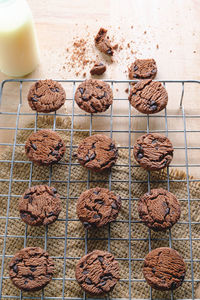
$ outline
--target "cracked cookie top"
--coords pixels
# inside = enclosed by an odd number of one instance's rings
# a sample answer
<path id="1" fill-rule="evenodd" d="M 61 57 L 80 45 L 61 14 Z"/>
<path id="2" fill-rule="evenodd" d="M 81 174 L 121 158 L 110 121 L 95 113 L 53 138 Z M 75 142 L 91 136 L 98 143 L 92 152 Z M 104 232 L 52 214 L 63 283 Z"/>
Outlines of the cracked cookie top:
<path id="1" fill-rule="evenodd" d="M 77 157 L 80 164 L 89 169 L 93 171 L 99 172 L 110 169 L 115 163 L 117 159 L 118 155 L 118 151 L 113 140 L 104 135 L 98 134 L 97 135 L 93 135 L 84 139 L 79 145 L 77 151 Z"/>
<path id="2" fill-rule="evenodd" d="M 57 110 L 64 104 L 66 99 L 66 95 L 64 90 L 60 83 L 57 82 L 50 79 L 46 79 L 48 80 L 40 80 L 33 84 L 30 89 L 28 95 L 28 102 L 30 107 L 38 112 L 42 112 L 47 113 L 52 112 Z"/>
<path id="3" fill-rule="evenodd" d="M 147 170 L 153 171 L 162 169 L 168 166 L 172 160 L 173 156 L 173 148 L 172 144 L 168 138 L 160 134 L 154 133 L 150 133 L 152 134 L 146 134 L 139 137 L 134 145 L 133 153 L 135 158 L 140 165 L 142 167 Z"/>
<path id="4" fill-rule="evenodd" d="M 37 291 L 43 288 L 50 282 L 54 272 L 54 266 L 53 259 L 49 258 L 49 254 L 42 249 L 38 247 L 27 247 L 17 252 L 11 260 L 9 267 L 9 275 L 14 285 L 18 288 L 25 291 Z"/>
<path id="5" fill-rule="evenodd" d="M 148 284 L 152 287 L 159 290 L 169 290 L 178 288 L 183 282 L 185 275 L 186 271 L 186 267 L 184 262 L 182 258 L 179 253 L 175 250 L 167 247 L 160 247 L 162 248 L 157 248 L 148 253 L 148 254 L 145 258 L 144 264 L 143 271 L 144 276 Z"/>
<path id="6" fill-rule="evenodd" d="M 64 143 L 61 137 L 55 132 L 54 131 L 45 129 L 46 130 L 41 130 L 31 134 L 27 140 L 26 144 L 25 145 L 25 151 L 28 158 L 39 165 L 49 165 L 58 162 L 64 155 L 66 148 Z"/>
<path id="7" fill-rule="evenodd" d="M 103 188 L 97 187 L 84 191 L 80 196 L 77 203 L 77 214 L 79 218 L 85 227 L 88 228 L 93 226 L 97 227 L 101 227 L 115 220 L 121 207 L 121 197 L 117 196 L 110 190 Z"/>
<path id="8" fill-rule="evenodd" d="M 29 225 L 33 226 L 48 225 L 56 221 L 61 211 L 61 204 L 60 197 L 57 191 L 54 187 L 50 187 L 46 185 L 38 185 L 30 188 L 26 190 L 19 201 L 19 208 L 20 216 L 23 221 Z"/>
<path id="9" fill-rule="evenodd" d="M 156 231 L 164 231 L 171 228 L 180 218 L 181 210 L 180 204 L 175 195 L 162 188 L 157 189 L 153 189 L 148 193 L 144 194 L 140 199 L 138 203 L 138 212 L 141 219 L 145 225 L 152 229 Z"/>
<path id="10" fill-rule="evenodd" d="M 119 269 L 118 262 L 114 258 L 112 254 L 108 252 L 97 250 L 95 250 L 90 253 L 82 257 L 79 261 L 76 267 L 76 278 L 81 287 L 87 292 L 94 295 L 98 295 L 107 293 L 111 291 L 114 287 L 120 278 L 119 273 Z"/>
<path id="11" fill-rule="evenodd" d="M 139 112 L 146 114 L 153 114 L 158 112 L 164 109 L 166 106 L 168 102 L 168 95 L 166 90 L 163 85 L 159 82 L 153 81 L 150 79 L 146 79 L 148 80 L 141 80 L 132 86 L 129 97 L 129 100 L 132 106 L 136 108 Z"/>
<path id="12" fill-rule="evenodd" d="M 109 84 L 100 80 L 92 79 L 88 79 L 90 80 L 86 80 L 79 85 L 76 91 L 75 96 L 75 100 L 78 106 L 83 110 L 89 113 L 95 113 L 104 112 L 109 108 L 113 101 L 113 95 L 112 90 Z"/>

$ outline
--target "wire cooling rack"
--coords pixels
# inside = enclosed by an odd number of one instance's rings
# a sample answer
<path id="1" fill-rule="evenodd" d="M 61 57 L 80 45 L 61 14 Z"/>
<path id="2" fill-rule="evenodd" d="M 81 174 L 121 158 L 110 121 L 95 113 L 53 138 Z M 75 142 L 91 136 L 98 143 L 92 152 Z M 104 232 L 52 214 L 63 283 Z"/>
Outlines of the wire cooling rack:
<path id="1" fill-rule="evenodd" d="M 11 257 L 6 251 L 6 244 L 9 237 L 22 238 L 24 247 L 26 246 L 29 236 L 26 224 L 24 235 L 8 234 L 8 225 L 10 220 L 20 220 L 17 214 L 13 217 L 9 214 L 11 198 L 20 197 L 12 192 L 12 185 L 23 181 L 31 185 L 40 184 L 40 180 L 32 179 L 33 162 L 15 159 L 16 148 L 24 145 L 18 144 L 17 139 L 18 132 L 31 129 L 20 123 L 21 117 L 35 121 L 33 131 L 37 131 L 37 120 L 39 115 L 49 115 L 43 113 L 39 114 L 34 112 L 28 107 L 24 111 L 22 108 L 26 101 L 22 90 L 37 80 L 30 79 L 4 80 L 0 87 L 1 117 L 3 121 L 0 130 L 0 148 L 1 152 L 8 148 L 12 149 L 10 159 L 1 159 L 0 164 L 10 163 L 10 178 L 0 178 L 0 183 L 8 183 L 8 194 L 3 194 L 0 190 L 0 220 L 4 220 L 3 234 L 0 235 L 2 250 L 0 254 L 1 263 L 0 276 L 0 299 L 71 299 L 75 300 L 92 299 L 83 292 L 82 297 L 65 297 L 65 283 L 75 281 L 75 278 L 67 278 L 66 273 L 67 265 L 70 260 L 79 259 L 79 257 L 68 257 L 68 243 L 70 239 L 68 232 L 68 206 L 70 195 L 69 190 L 72 183 L 79 183 L 71 177 L 71 167 L 79 164 L 73 162 L 73 150 L 77 147 L 73 145 L 73 136 L 75 132 L 85 132 L 89 134 L 100 133 L 106 134 L 117 140 L 118 136 L 122 141 L 119 148 L 128 150 L 128 163 L 122 166 L 129 168 L 128 176 L 126 180 L 128 187 L 128 197 L 123 201 L 128 201 L 129 215 L 127 220 L 117 220 L 116 222 L 128 224 L 128 238 L 124 239 L 128 242 L 128 258 L 122 257 L 116 259 L 127 261 L 129 268 L 127 279 L 121 278 L 120 282 L 127 282 L 127 297 L 106 297 L 106 299 L 139 299 L 135 296 L 132 282 L 145 282 L 144 277 L 132 279 L 132 261 L 143 261 L 144 257 L 135 259 L 132 255 L 131 240 L 131 225 L 141 221 L 132 221 L 131 212 L 133 200 L 139 200 L 131 197 L 131 187 L 138 183 L 147 184 L 149 191 L 152 183 L 149 171 L 146 181 L 132 178 L 131 171 L 132 167 L 138 168 L 139 166 L 132 162 L 133 136 L 137 137 L 145 133 L 154 132 L 159 132 L 175 140 L 181 135 L 183 142 L 174 146 L 175 152 L 180 153 L 185 161 L 179 162 L 179 153 L 170 166 L 185 171 L 186 177 L 176 182 L 185 182 L 187 186 L 187 197 L 181 200 L 186 202 L 188 206 L 188 221 L 178 222 L 189 226 L 189 240 L 190 257 L 184 260 L 190 262 L 191 278 L 184 281 L 191 286 L 191 294 L 187 299 L 195 299 L 195 284 L 200 281 L 200 277 L 194 278 L 193 266 L 194 262 L 200 262 L 200 260 L 193 258 L 193 243 L 192 230 L 191 211 L 190 182 L 200 182 L 200 180 L 189 177 L 193 170 L 197 179 L 200 165 L 196 154 L 200 149 L 199 141 L 200 125 L 200 115 L 195 108 L 190 107 L 190 97 L 197 97 L 200 89 L 200 81 L 184 80 L 165 80 L 161 81 L 166 87 L 169 93 L 169 100 L 174 102 L 172 110 L 169 104 L 167 109 L 155 115 L 144 115 L 136 112 L 130 105 L 128 101 L 128 94 L 124 93 L 121 97 L 121 90 L 128 87 L 130 91 L 131 81 L 121 80 L 106 80 L 112 87 L 114 94 L 114 104 L 107 112 L 95 115 L 86 114 L 77 108 L 74 99 L 75 90 L 80 80 L 57 80 L 62 84 L 66 84 L 71 91 L 71 96 L 66 99 L 69 104 L 70 108 L 61 112 L 53 113 L 53 130 L 60 131 L 56 126 L 56 117 L 71 117 L 71 128 L 64 129 L 70 133 L 69 154 L 69 159 L 67 163 L 59 162 L 60 165 L 68 164 L 68 174 L 66 180 L 62 183 L 66 184 L 67 192 L 65 197 L 66 203 L 66 218 L 57 220 L 65 223 L 64 250 L 64 257 L 52 257 L 56 259 L 63 259 L 63 276 L 52 280 L 62 282 L 62 291 L 58 296 L 45 295 L 44 289 L 40 294 L 30 296 L 19 291 L 18 294 L 5 294 L 3 287 L 9 281 L 5 261 Z M 14 163 L 30 164 L 30 177 L 23 180 L 17 180 L 13 178 Z M 7 86 L 12 95 L 13 108 L 8 111 L 6 107 L 7 100 L 4 96 L 4 90 Z M 60 239 L 55 236 L 48 237 L 48 227 L 46 227 L 44 235 L 36 237 L 43 240 L 44 249 L 48 249 L 48 238 Z M 1 197 L 7 197 L 7 206 L 5 215 L 1 215 Z M 108 231 L 108 237 L 104 239 L 109 252 L 113 238 L 110 235 L 110 225 Z M 73 238 L 85 241 L 85 254 L 88 250 L 88 243 L 89 239 L 87 229 L 84 238 L 78 237 Z M 87 125 L 76 127 L 76 120 L 82 120 L 81 118 L 88 119 Z M 144 239 L 148 244 L 149 251 L 152 245 L 151 231 L 148 230 L 148 237 Z M 49 177 L 46 184 L 54 184 L 56 180 L 52 180 L 52 167 L 49 167 Z M 169 191 L 172 181 L 169 176 L 170 171 L 168 166 L 166 183 Z M 168 246 L 172 247 L 173 237 L 170 230 L 167 238 Z M 149 295 L 145 299 L 157 299 L 149 286 Z M 86 181 L 87 189 L 94 181 L 90 181 L 90 170 Z M 108 181 L 109 188 L 112 188 L 113 180 L 111 171 Z M 173 290 L 168 299 L 186 299 L 174 296 Z M 158 128 L 153 125 L 154 120 L 159 121 L 160 127 Z M 195 145 L 191 144 L 190 135 L 195 141 Z M 118 104 L 122 104 L 120 110 L 116 111 Z M 10 124 L 13 117 L 15 124 Z M 96 120 L 96 118 L 100 119 L 97 126 Z M 5 141 L 5 135 L 10 138 Z M 143 239 L 137 238 L 136 242 Z M 127 111 L 123 110 L 126 105 Z M 12 94 L 14 89 L 16 93 Z"/>

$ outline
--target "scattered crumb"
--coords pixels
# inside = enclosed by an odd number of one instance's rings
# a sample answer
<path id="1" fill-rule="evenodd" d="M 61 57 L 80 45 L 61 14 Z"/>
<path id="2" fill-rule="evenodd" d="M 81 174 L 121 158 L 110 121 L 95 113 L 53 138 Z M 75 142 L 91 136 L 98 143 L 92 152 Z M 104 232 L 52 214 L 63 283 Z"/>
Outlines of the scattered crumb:
<path id="1" fill-rule="evenodd" d="M 144 34 L 148 33 L 146 32 L 148 31 L 144 31 Z"/>
<path id="2" fill-rule="evenodd" d="M 130 43 L 127 43 L 127 47 L 130 48 Z"/>
<path id="3" fill-rule="evenodd" d="M 86 77 L 86 72 L 84 72 L 83 75 L 83 77 Z"/>
<path id="4" fill-rule="evenodd" d="M 120 91 L 118 90 L 120 89 L 116 88 L 116 92 Z"/>
<path id="5" fill-rule="evenodd" d="M 127 87 L 125 90 L 125 93 L 128 93 L 129 91 L 129 89 Z"/>
<path id="6" fill-rule="evenodd" d="M 132 24 L 131 29 L 133 29 L 133 25 Z"/>
<path id="7" fill-rule="evenodd" d="M 75 75 L 78 76 L 79 76 L 79 72 L 76 72 Z"/>
<path id="8" fill-rule="evenodd" d="M 117 50 L 118 48 L 118 44 L 115 44 L 113 47 L 114 50 Z"/>
<path id="9" fill-rule="evenodd" d="M 194 53 L 196 53 L 195 49 L 193 52 Z"/>
<path id="10" fill-rule="evenodd" d="M 157 43 L 156 48 L 159 49 L 159 45 Z"/>
<path id="11" fill-rule="evenodd" d="M 172 50 L 170 50 L 170 53 L 172 53 Z"/>

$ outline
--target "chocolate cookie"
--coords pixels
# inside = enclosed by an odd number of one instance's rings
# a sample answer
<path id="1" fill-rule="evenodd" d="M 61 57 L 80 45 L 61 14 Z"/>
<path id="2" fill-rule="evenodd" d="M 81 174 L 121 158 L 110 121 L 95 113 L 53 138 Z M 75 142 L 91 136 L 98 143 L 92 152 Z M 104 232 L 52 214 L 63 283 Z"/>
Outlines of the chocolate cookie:
<path id="1" fill-rule="evenodd" d="M 102 75 L 106 70 L 106 65 L 101 62 L 96 62 L 90 71 L 91 75 Z"/>
<path id="2" fill-rule="evenodd" d="M 167 247 L 163 247 L 152 250 L 145 258 L 143 272 L 145 278 L 147 282 L 152 288 L 160 290 L 169 290 L 178 288 L 183 282 L 185 275 L 186 271 L 186 267 L 184 262 L 182 258 L 179 253 L 175 250 Z"/>
<path id="3" fill-rule="evenodd" d="M 142 167 L 147 170 L 153 171 L 162 169 L 168 166 L 172 160 L 173 156 L 173 148 L 172 144 L 168 138 L 160 134 L 154 133 L 150 133 L 152 134 L 146 134 L 139 137 L 136 142 L 133 149 L 134 155 L 135 158 L 140 165 Z"/>
<path id="4" fill-rule="evenodd" d="M 109 108 L 113 101 L 113 94 L 111 89 L 109 85 L 105 82 L 99 80 L 93 79 L 88 79 L 90 80 L 86 80 L 79 85 L 76 91 L 75 96 L 75 100 L 79 107 L 83 110 L 89 113 L 94 113 L 103 112 L 107 110 Z"/>
<path id="5" fill-rule="evenodd" d="M 115 220 L 121 207 L 121 197 L 117 196 L 110 190 L 103 188 L 97 187 L 84 191 L 80 196 L 77 203 L 77 214 L 80 220 L 86 228 L 93 226 L 97 227 L 101 227 Z"/>
<path id="6" fill-rule="evenodd" d="M 77 157 L 79 161 L 80 164 L 89 169 L 93 171 L 99 172 L 110 169 L 115 163 L 117 159 L 118 155 L 118 151 L 113 140 L 104 135 L 98 134 L 86 138 L 79 144 L 77 152 Z"/>
<path id="7" fill-rule="evenodd" d="M 38 185 L 30 188 L 26 190 L 19 202 L 19 209 L 20 215 L 23 221 L 29 225 L 33 226 L 48 225 L 56 221 L 61 211 L 61 204 L 60 197 L 57 191 L 54 187 L 50 187 L 46 185 Z"/>
<path id="8" fill-rule="evenodd" d="M 138 203 L 138 209 L 139 215 L 142 221 L 151 229 L 158 231 L 164 231 L 171 228 L 180 218 L 181 210 L 180 204 L 176 197 L 171 193 L 166 190 L 160 188 L 158 189 L 153 189 L 148 193 L 144 194 L 140 199 Z"/>
<path id="9" fill-rule="evenodd" d="M 132 86 L 132 87 L 130 91 L 129 100 L 132 106 L 136 108 L 139 112 L 146 114 L 153 114 L 158 112 L 164 109 L 166 106 L 168 102 L 168 95 L 166 90 L 163 85 L 159 82 L 155 82 L 150 79 L 146 80 L 141 80 Z"/>
<path id="10" fill-rule="evenodd" d="M 129 69 L 129 77 L 131 80 L 136 79 L 154 79 L 157 73 L 157 68 L 156 63 L 154 59 L 136 59 L 131 65 Z"/>
<path id="11" fill-rule="evenodd" d="M 111 56 L 113 56 L 114 52 L 114 47 L 111 45 L 109 37 L 107 37 L 107 30 L 101 27 L 95 38 L 95 44 L 98 49 L 105 54 Z"/>
<path id="12" fill-rule="evenodd" d="M 26 291 L 35 291 L 39 290 L 43 288 L 51 281 L 54 271 L 54 264 L 53 259 L 49 258 L 49 254 L 42 249 L 38 247 L 29 247 L 23 249 L 16 253 L 14 257 L 11 260 L 9 267 L 9 274 L 10 278 L 15 286 L 20 289 Z"/>
<path id="13" fill-rule="evenodd" d="M 38 112 L 42 112 L 47 113 L 52 112 L 57 110 L 64 104 L 66 99 L 66 95 L 64 90 L 62 86 L 58 82 L 48 79 L 46 80 L 42 80 L 38 81 L 32 85 L 29 91 L 28 96 L 28 102 L 32 110 L 36 110 Z"/>
<path id="14" fill-rule="evenodd" d="M 107 293 L 111 291 L 114 287 L 120 278 L 119 273 L 119 267 L 117 262 L 112 254 L 108 252 L 97 250 L 95 250 L 90 253 L 82 257 L 79 261 L 76 267 L 76 278 L 81 287 L 87 292 L 94 295 L 98 295 Z"/>
<path id="15" fill-rule="evenodd" d="M 44 129 L 46 130 L 41 130 L 31 134 L 28 139 L 25 145 L 25 151 L 28 158 L 39 165 L 49 165 L 58 162 L 64 155 L 66 148 L 63 141 L 59 135 L 55 132 L 51 130 L 48 130 Z"/>

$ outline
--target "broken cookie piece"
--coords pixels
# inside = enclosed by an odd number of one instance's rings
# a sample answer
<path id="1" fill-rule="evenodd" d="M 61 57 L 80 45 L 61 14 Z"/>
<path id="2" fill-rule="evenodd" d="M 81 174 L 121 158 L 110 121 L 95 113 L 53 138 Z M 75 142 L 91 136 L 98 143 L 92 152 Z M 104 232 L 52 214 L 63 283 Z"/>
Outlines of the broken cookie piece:
<path id="1" fill-rule="evenodd" d="M 107 37 L 107 30 L 101 27 L 95 38 L 95 44 L 98 49 L 105 54 L 111 56 L 113 56 L 114 52 L 114 49 L 110 42 L 109 37 Z"/>
<path id="2" fill-rule="evenodd" d="M 106 65 L 101 62 L 95 62 L 95 63 L 91 70 L 90 71 L 91 75 L 102 75 L 106 70 Z"/>

